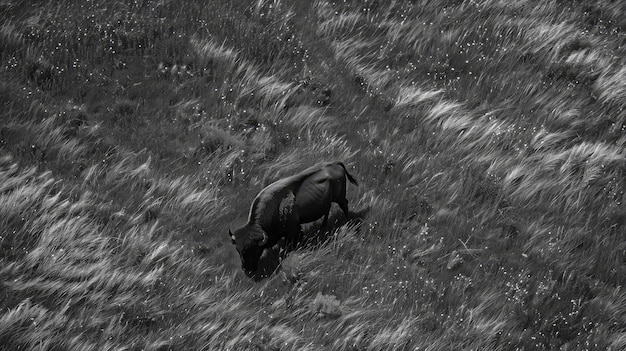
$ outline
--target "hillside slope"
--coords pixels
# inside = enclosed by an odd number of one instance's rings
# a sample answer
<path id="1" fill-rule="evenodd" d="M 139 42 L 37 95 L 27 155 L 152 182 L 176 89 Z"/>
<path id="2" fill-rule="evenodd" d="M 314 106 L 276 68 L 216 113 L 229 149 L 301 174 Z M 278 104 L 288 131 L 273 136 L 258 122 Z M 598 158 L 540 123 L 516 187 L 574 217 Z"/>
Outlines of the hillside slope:
<path id="1" fill-rule="evenodd" d="M 626 97 L 625 6 L 622 2 L 532 1 L 325 1 L 94 1 L 79 4 L 69 1 L 0 1 L 0 308 L 0 344 L 6 349 L 76 350 L 129 349 L 171 350 L 258 349 L 406 350 L 496 349 L 626 349 L 626 261 L 624 192 L 626 164 Z M 336 207 L 331 232 L 320 230 L 318 223 L 305 226 L 305 240 L 289 253 L 274 276 L 261 281 L 250 280 L 241 272 L 239 259 L 226 234 L 229 227 L 241 224 L 256 193 L 267 183 L 322 160 L 343 160 L 362 185 L 348 188 L 349 205 L 364 218 L 346 223 Z"/>

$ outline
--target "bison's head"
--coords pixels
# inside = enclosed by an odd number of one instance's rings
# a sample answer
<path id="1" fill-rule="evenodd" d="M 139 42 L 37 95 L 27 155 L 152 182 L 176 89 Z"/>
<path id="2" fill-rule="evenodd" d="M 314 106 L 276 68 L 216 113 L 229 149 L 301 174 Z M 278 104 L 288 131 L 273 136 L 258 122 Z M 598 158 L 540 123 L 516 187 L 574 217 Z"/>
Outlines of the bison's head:
<path id="1" fill-rule="evenodd" d="M 265 247 L 268 242 L 268 235 L 261 229 L 252 227 L 247 225 L 232 232 L 229 229 L 229 235 L 239 254 L 242 264 L 242 269 L 249 274 L 257 270 L 257 267 L 263 253 Z"/>

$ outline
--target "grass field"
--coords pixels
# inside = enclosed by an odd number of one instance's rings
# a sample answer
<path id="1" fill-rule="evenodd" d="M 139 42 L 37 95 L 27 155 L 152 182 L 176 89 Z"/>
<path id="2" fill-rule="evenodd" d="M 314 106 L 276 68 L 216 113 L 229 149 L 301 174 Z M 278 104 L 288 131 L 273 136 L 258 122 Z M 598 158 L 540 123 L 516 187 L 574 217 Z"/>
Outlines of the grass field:
<path id="1" fill-rule="evenodd" d="M 622 350 L 626 348 L 626 148 L 626 4 L 622 1 L 372 0 L 368 1 L 293 0 L 179 1 L 136 0 L 48 1 L 0 1 L 0 348 L 11 350 L 511 350 Z M 288 253 L 277 272 L 263 281 L 248 280 L 226 232 L 244 222 L 251 200 L 265 184 L 324 160 L 342 160 L 362 185 L 347 188 L 352 211 L 364 213 L 363 220 L 346 222 L 334 206 L 332 232 L 317 241 L 320 222 L 304 226 L 307 240 Z"/>

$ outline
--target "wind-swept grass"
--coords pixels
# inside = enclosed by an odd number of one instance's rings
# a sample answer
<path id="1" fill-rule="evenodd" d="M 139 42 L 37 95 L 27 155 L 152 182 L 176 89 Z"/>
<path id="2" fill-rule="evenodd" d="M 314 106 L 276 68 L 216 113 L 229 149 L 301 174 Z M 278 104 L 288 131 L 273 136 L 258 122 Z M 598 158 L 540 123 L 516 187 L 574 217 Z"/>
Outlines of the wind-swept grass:
<path id="1" fill-rule="evenodd" d="M 472 12 L 469 4 L 421 6 L 400 2 L 394 4 L 396 12 L 367 12 L 381 4 L 363 5 L 361 10 L 369 16 L 353 15 L 350 6 L 334 6 L 325 2 L 317 9 L 324 25 L 320 28 L 334 43 L 335 52 L 364 87 L 376 87 L 383 101 L 392 101 L 391 117 L 396 124 L 378 132 L 411 145 L 422 145 L 432 157 L 421 164 L 427 167 L 447 163 L 465 178 L 447 174 L 438 179 L 450 187 L 437 189 L 451 200 L 445 206 L 457 207 L 456 214 L 469 219 L 480 230 L 468 236 L 474 241 L 491 246 L 504 239 L 512 244 L 525 237 L 531 238 L 521 254 L 538 253 L 560 271 L 583 270 L 598 277 L 618 264 L 592 258 L 578 262 L 573 259 L 584 252 L 607 251 L 592 243 L 613 237 L 610 230 L 602 225 L 607 212 L 615 213 L 623 195 L 623 184 L 619 181 L 624 157 L 618 147 L 604 141 L 613 139 L 611 128 L 603 128 L 602 118 L 596 112 L 591 119 L 571 118 L 572 110 L 565 107 L 575 95 L 579 100 L 575 113 L 591 111 L 590 103 L 602 111 L 608 110 L 595 102 L 592 95 L 598 75 L 590 72 L 619 70 L 619 66 L 597 43 L 606 39 L 592 34 L 584 35 L 577 24 L 568 24 L 562 19 L 577 13 L 564 13 L 554 4 L 543 4 L 513 21 L 505 19 L 511 14 L 506 10 L 478 6 L 484 13 Z M 493 325 L 500 336 L 505 322 L 502 317 L 490 316 L 482 325 Z M 396 126 L 399 121 L 403 127 L 409 120 L 432 134 L 421 134 Z M 546 110 L 568 122 L 557 124 L 543 116 Z M 547 226 L 541 239 L 535 235 L 536 226 L 525 219 Z M 466 209 L 458 201 L 472 203 L 473 209 Z M 383 148 L 389 160 L 396 152 Z M 544 247 L 559 247 L 558 251 L 544 252 Z M 373 74 L 364 74 L 363 66 L 375 70 Z M 405 18 L 429 18 L 423 21 L 406 21 Z M 466 23 L 462 26 L 450 28 L 450 23 Z M 515 259 L 504 259 L 509 264 L 518 265 Z M 442 17 L 434 12 L 444 6 Z M 425 80 L 431 83 L 431 89 L 423 87 Z M 606 235 L 590 234 L 599 230 Z M 427 33 L 441 33 L 437 37 Z M 544 22 L 549 17 L 555 22 Z M 476 272 L 469 276 L 482 276 Z M 411 159 L 401 154 L 403 160 Z"/>
<path id="2" fill-rule="evenodd" d="M 147 1 L 13 2 L 0 5 L 0 238 L 0 344 L 9 349 L 331 349 L 335 350 L 460 349 L 619 349 L 625 345 L 624 242 L 624 90 L 623 4 L 616 2 L 585 3 L 556 1 L 512 4 L 496 1 L 230 1 Z M 307 223 L 301 241 L 290 246 L 276 273 L 257 283 L 241 275 L 239 260 L 225 233 L 245 219 L 252 198 L 269 182 L 327 160 L 342 160 L 361 185 L 348 185 L 348 200 L 356 218 L 349 221 L 334 207 L 329 229 Z"/>

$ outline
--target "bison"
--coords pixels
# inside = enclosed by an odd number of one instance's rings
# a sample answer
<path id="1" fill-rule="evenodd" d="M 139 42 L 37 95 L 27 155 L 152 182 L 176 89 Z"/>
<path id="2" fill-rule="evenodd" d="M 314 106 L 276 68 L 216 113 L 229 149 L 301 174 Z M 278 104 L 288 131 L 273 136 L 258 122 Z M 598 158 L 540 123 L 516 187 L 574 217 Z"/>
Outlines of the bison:
<path id="1" fill-rule="evenodd" d="M 252 202 L 247 223 L 242 227 L 233 232 L 229 231 L 229 235 L 241 258 L 242 268 L 248 275 L 256 271 L 264 250 L 274 246 L 284 239 L 292 238 L 298 235 L 301 229 L 300 224 L 311 222 L 323 217 L 322 225 L 326 227 L 332 202 L 337 203 L 348 219 L 348 201 L 346 197 L 346 177 L 352 183 L 358 186 L 357 180 L 349 174 L 342 162 L 328 162 L 315 165 L 295 175 L 277 181 L 262 189 Z"/>

